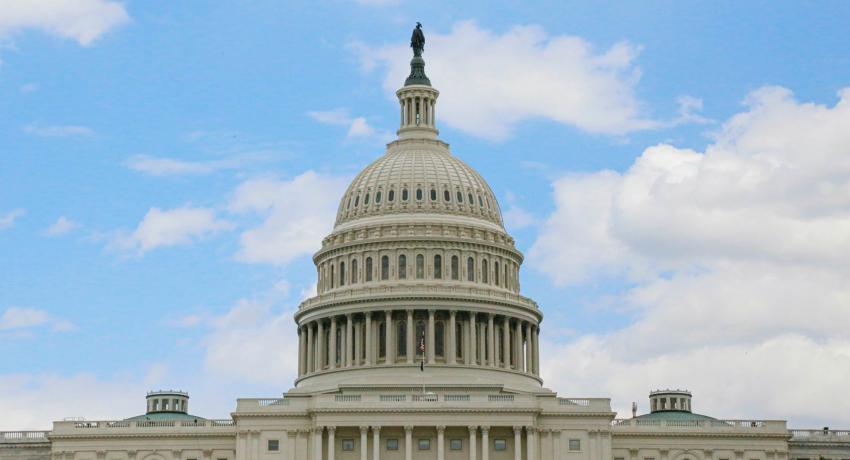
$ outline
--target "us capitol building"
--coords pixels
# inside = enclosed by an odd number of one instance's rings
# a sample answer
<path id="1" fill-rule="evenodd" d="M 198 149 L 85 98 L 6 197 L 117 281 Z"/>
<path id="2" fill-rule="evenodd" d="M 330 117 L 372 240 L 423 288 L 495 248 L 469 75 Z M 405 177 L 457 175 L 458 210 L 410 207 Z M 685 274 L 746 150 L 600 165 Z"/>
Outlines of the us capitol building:
<path id="1" fill-rule="evenodd" d="M 721 420 L 692 411 L 692 394 L 683 390 L 660 390 L 649 393 L 650 413 L 617 419 L 608 398 L 563 397 L 542 386 L 539 339 L 542 313 L 534 301 L 520 294 L 520 268 L 524 258 L 505 229 L 495 194 L 482 176 L 450 152 L 449 145 L 438 137 L 436 104 L 439 94 L 426 77 L 421 29 L 417 26 L 411 43 L 414 50 L 410 75 L 398 91 L 400 128 L 384 154 L 358 174 L 340 200 L 335 226 L 314 257 L 318 280 L 317 296 L 303 301 L 295 316 L 299 341 L 298 375 L 293 389 L 279 397 L 239 399 L 230 419 L 216 420 L 189 414 L 189 394 L 179 391 L 149 392 L 144 415 L 113 421 L 57 420 L 49 432 L 0 432 L 0 460 L 420 460 L 845 460 L 850 459 L 850 432 L 827 429 L 789 430 L 782 420 Z"/>

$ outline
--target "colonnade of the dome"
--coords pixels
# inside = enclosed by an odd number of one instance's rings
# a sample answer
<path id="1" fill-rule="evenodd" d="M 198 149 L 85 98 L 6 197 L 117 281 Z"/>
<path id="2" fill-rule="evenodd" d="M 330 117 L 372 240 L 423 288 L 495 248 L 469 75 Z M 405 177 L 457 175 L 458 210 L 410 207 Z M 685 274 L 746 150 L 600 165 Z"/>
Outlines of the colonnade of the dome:
<path id="1" fill-rule="evenodd" d="M 407 309 L 391 309 L 334 315 L 311 320 L 299 326 L 299 377 L 332 370 L 395 365 L 460 365 L 485 367 L 539 375 L 538 327 L 535 322 L 522 318 L 492 313 L 452 310 L 411 308 Z"/>

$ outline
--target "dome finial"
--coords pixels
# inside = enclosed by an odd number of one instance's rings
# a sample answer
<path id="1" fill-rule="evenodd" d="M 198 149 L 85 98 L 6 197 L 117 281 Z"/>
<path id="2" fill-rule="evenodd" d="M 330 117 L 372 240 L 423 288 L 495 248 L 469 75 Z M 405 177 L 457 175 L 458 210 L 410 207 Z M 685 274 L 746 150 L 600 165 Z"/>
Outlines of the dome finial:
<path id="1" fill-rule="evenodd" d="M 426 75 L 424 70 L 425 64 L 422 54 L 424 51 L 425 39 L 421 23 L 417 22 L 411 37 L 410 46 L 413 50 L 414 57 L 411 61 L 411 72 L 405 82 L 405 86 L 412 85 L 422 85 L 431 86 L 430 81 Z"/>

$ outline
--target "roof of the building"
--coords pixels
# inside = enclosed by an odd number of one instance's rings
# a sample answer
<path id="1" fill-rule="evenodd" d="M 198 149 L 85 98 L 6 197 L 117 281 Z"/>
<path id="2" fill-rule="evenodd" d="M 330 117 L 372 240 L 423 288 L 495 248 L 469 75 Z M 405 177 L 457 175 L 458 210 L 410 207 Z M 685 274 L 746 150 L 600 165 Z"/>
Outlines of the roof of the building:
<path id="1" fill-rule="evenodd" d="M 673 410 L 662 410 L 638 416 L 635 418 L 642 420 L 654 420 L 677 421 L 703 420 L 714 421 L 718 421 L 715 418 L 708 416 L 687 411 Z"/>
<path id="2" fill-rule="evenodd" d="M 444 143 L 426 142 L 403 142 L 393 143 L 385 154 L 363 169 L 354 179 L 343 196 L 338 209 L 336 225 L 368 217 L 413 214 L 443 214 L 469 217 L 502 227 L 502 218 L 497 201 L 490 187 L 479 173 L 448 151 Z"/>
<path id="3" fill-rule="evenodd" d="M 179 420 L 206 420 L 205 418 L 181 412 L 153 412 L 136 416 L 125 419 L 125 421 L 156 421 Z"/>

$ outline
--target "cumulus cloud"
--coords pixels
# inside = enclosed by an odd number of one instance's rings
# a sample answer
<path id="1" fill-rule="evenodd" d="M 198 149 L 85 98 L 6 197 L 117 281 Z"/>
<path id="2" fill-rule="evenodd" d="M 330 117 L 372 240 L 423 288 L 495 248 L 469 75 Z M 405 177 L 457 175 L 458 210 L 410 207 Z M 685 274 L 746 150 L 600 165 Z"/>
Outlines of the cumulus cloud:
<path id="1" fill-rule="evenodd" d="M 60 216 L 57 220 L 46 229 L 45 234 L 49 236 L 60 236 L 68 233 L 74 230 L 80 226 L 79 224 L 69 219 L 64 216 Z"/>
<path id="2" fill-rule="evenodd" d="M 14 209 L 0 216 L 0 230 L 4 230 L 13 226 L 17 219 L 24 215 L 27 212 L 23 209 L 17 208 L 19 209 Z"/>
<path id="3" fill-rule="evenodd" d="M 501 34 L 479 27 L 474 21 L 457 22 L 448 34 L 428 32 L 426 50 L 426 68 L 434 84 L 441 92 L 438 116 L 441 122 L 479 137 L 491 139 L 503 139 L 509 137 L 518 124 L 531 119 L 546 119 L 576 127 L 587 132 L 619 135 L 638 130 L 661 127 L 665 124 L 649 119 L 635 93 L 641 70 L 634 64 L 640 48 L 627 42 L 620 42 L 600 52 L 582 37 L 548 34 L 539 26 L 517 26 Z M 360 45 L 355 48 L 366 71 L 379 66 L 384 71 L 384 86 L 391 98 L 409 73 L 410 49 L 404 45 L 373 47 Z"/>
<path id="4" fill-rule="evenodd" d="M 131 169 L 143 173 L 155 176 L 188 175 L 204 175 L 227 169 L 235 169 L 241 166 L 244 162 L 245 158 L 234 158 L 205 161 L 190 161 L 165 157 L 156 157 L 145 155 L 134 155 L 128 159 L 127 166 Z"/>
<path id="5" fill-rule="evenodd" d="M 841 393 L 835 383 L 850 381 L 850 345 L 845 328 L 850 318 L 850 174 L 850 88 L 842 90 L 834 107 L 800 102 L 785 88 L 767 87 L 755 91 L 745 99 L 746 109 L 725 122 L 702 153 L 665 144 L 647 148 L 624 174 L 610 171 L 562 177 L 554 183 L 556 207 L 529 253 L 529 263 L 560 285 L 574 285 L 609 278 L 627 279 L 629 288 L 620 293 L 620 310 L 635 316 L 630 325 L 610 333 L 585 336 L 572 342 L 550 343 L 548 353 L 560 359 L 546 362 L 550 382 L 568 382 L 576 388 L 609 392 L 624 405 L 657 386 L 685 386 L 697 390 L 705 411 L 724 416 L 787 417 L 798 423 L 817 424 L 839 421 L 850 408 L 850 402 L 833 397 Z M 805 374 L 821 377 L 801 381 Z"/>
<path id="6" fill-rule="evenodd" d="M 347 138 L 379 138 L 382 140 L 388 140 L 392 138 L 392 134 L 385 130 L 379 130 L 370 125 L 364 117 L 354 117 L 350 115 L 348 110 L 344 108 L 335 108 L 335 109 L 324 111 L 312 111 L 308 112 L 309 116 L 316 121 L 325 124 L 342 126 L 347 127 Z"/>
<path id="7" fill-rule="evenodd" d="M 154 207 L 149 210 L 133 232 L 120 231 L 115 235 L 111 243 L 111 248 L 132 251 L 142 254 L 158 247 L 190 244 L 198 240 L 220 232 L 232 229 L 234 225 L 230 222 L 216 217 L 215 212 L 211 209 L 186 206 L 169 210 L 164 210 Z"/>
<path id="8" fill-rule="evenodd" d="M 20 337 L 24 333 L 36 328 L 43 327 L 49 327 L 52 331 L 59 332 L 63 332 L 73 330 L 76 328 L 71 322 L 59 319 L 53 316 L 46 311 L 40 309 L 24 307 L 15 307 L 13 306 L 6 309 L 0 317 L 0 332 L 4 331 L 14 333 L 13 337 Z"/>
<path id="9" fill-rule="evenodd" d="M 6 0 L 0 3 L 0 36 L 7 36 L 26 29 L 36 29 L 63 38 L 75 40 L 81 45 L 88 46 L 105 33 L 128 22 L 130 17 L 122 3 L 106 0 Z"/>
<path id="10" fill-rule="evenodd" d="M 41 137 L 88 137 L 94 135 L 94 131 L 87 127 L 74 125 L 50 125 L 46 126 L 42 125 L 31 124 L 23 127 L 24 132 Z"/>
<path id="11" fill-rule="evenodd" d="M 229 208 L 233 213 L 260 215 L 264 219 L 259 225 L 243 232 L 240 237 L 241 247 L 238 257 L 243 261 L 282 264 L 290 261 L 297 257 L 310 254 L 320 247 L 321 238 L 330 231 L 339 199 L 348 181 L 344 178 L 321 175 L 313 171 L 308 171 L 290 180 L 282 180 L 271 178 L 251 179 L 239 185 L 229 204 Z"/>

